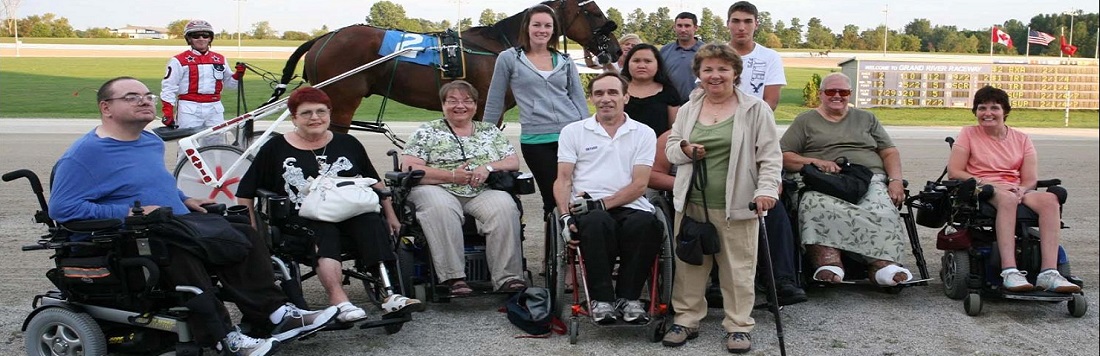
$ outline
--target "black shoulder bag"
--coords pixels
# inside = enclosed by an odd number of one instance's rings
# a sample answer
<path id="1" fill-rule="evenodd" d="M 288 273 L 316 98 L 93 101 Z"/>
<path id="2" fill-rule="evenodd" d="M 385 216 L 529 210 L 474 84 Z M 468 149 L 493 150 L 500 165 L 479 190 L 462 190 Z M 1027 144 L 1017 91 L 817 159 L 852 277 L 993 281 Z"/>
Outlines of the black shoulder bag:
<path id="1" fill-rule="evenodd" d="M 692 189 L 699 191 L 702 195 L 705 222 L 700 222 L 688 216 L 685 212 L 682 216 L 676 252 L 677 257 L 687 263 L 694 265 L 703 265 L 702 256 L 716 254 L 719 250 L 719 241 L 717 229 L 711 222 L 707 210 L 706 195 L 703 190 L 706 185 L 706 168 L 705 159 L 697 159 L 697 154 L 693 149 L 693 172 L 690 185 L 685 198 L 685 207 L 689 200 Z"/>
<path id="2" fill-rule="evenodd" d="M 816 191 L 839 198 L 853 204 L 858 204 L 869 189 L 873 174 L 866 166 L 850 163 L 846 157 L 839 157 L 836 162 L 842 170 L 837 174 L 822 172 L 818 167 L 812 164 L 805 164 L 800 171 L 802 176 L 805 190 Z"/>

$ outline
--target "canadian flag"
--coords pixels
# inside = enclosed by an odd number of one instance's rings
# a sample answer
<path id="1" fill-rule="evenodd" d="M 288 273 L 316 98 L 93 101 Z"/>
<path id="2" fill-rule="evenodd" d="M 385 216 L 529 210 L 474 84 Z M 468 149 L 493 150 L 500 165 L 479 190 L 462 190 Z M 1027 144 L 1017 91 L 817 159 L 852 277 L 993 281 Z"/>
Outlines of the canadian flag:
<path id="1" fill-rule="evenodd" d="M 991 43 L 998 43 L 1006 46 L 1012 49 L 1013 45 L 1010 35 L 1002 31 L 998 28 L 995 25 L 992 29 L 992 34 Z"/>
<path id="2" fill-rule="evenodd" d="M 1067 43 L 1064 34 L 1060 41 L 1060 48 L 1063 54 L 1071 57 L 1077 52 L 1077 47 L 1071 44 Z"/>

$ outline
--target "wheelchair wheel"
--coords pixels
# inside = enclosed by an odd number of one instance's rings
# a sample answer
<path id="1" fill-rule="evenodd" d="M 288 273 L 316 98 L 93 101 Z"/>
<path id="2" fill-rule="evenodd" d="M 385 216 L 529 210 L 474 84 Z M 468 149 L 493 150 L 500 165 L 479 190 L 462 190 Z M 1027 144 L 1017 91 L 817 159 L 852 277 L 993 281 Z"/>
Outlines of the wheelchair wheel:
<path id="1" fill-rule="evenodd" d="M 33 317 L 29 323 L 24 334 L 26 351 L 28 355 L 105 355 L 107 351 L 106 340 L 102 331 L 93 318 L 88 314 L 71 311 L 67 309 L 54 307 L 42 311 Z"/>
<path id="2" fill-rule="evenodd" d="M 215 188 L 203 184 L 199 173 L 185 157 L 179 160 L 173 173 L 176 178 L 178 188 L 189 196 L 199 198 L 210 198 L 229 206 L 236 205 L 236 185 L 249 167 L 253 158 L 250 156 L 232 172 L 227 172 L 234 162 L 243 155 L 243 151 L 237 147 L 225 145 L 199 147 L 198 151 L 203 157 L 215 177 L 229 176 L 222 187 Z"/>
<path id="3" fill-rule="evenodd" d="M 983 302 L 980 295 L 976 293 L 970 293 L 965 297 L 964 302 L 964 308 L 968 316 L 978 316 L 981 312 L 983 308 Z"/>
<path id="4" fill-rule="evenodd" d="M 574 345 L 578 342 L 579 334 L 580 322 L 578 318 L 572 317 L 570 319 L 568 331 L 569 341 L 570 345 Z"/>
<path id="5" fill-rule="evenodd" d="M 1078 294 L 1073 296 L 1073 299 L 1067 302 L 1067 307 L 1069 311 L 1070 315 L 1076 318 L 1080 318 L 1084 316 L 1087 312 L 1088 306 L 1088 300 L 1084 295 Z"/>
<path id="6" fill-rule="evenodd" d="M 552 298 L 551 307 L 551 315 L 561 317 L 564 309 L 565 300 L 566 278 L 567 274 L 565 271 L 566 265 L 564 248 L 565 244 L 560 236 L 561 226 L 556 218 L 552 217 L 547 220 L 545 252 L 544 260 L 546 284 Z"/>
<path id="7" fill-rule="evenodd" d="M 664 197 L 655 197 L 650 200 L 656 208 L 656 218 L 661 222 L 664 229 L 664 237 L 662 240 L 662 248 L 659 257 L 659 283 L 658 302 L 665 305 L 668 309 L 664 310 L 666 315 L 671 314 L 671 297 L 673 284 L 675 260 L 674 253 L 674 245 L 675 234 L 673 233 L 672 210 L 671 204 Z M 663 330 L 661 330 L 661 336 L 663 339 Z"/>
<path id="8" fill-rule="evenodd" d="M 942 258 L 941 275 L 944 285 L 944 294 L 951 299 L 960 300 L 966 298 L 969 292 L 969 288 L 968 284 L 970 272 L 970 257 L 967 251 L 956 250 L 952 251 L 945 251 L 944 255 Z"/>

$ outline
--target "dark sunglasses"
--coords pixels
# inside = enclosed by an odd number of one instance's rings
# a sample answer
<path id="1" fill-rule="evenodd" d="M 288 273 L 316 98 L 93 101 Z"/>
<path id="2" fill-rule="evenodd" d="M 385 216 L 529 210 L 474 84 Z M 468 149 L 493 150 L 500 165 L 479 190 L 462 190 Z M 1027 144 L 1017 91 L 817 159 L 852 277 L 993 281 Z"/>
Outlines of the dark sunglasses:
<path id="1" fill-rule="evenodd" d="M 211 38 L 212 36 L 211 34 L 203 33 L 197 33 L 189 35 L 190 38 L 194 39 Z"/>
<path id="2" fill-rule="evenodd" d="M 842 97 L 846 97 L 850 96 L 851 92 L 851 90 L 847 89 L 826 89 L 822 91 L 824 92 L 823 93 L 828 96 L 833 96 L 838 95 Z"/>

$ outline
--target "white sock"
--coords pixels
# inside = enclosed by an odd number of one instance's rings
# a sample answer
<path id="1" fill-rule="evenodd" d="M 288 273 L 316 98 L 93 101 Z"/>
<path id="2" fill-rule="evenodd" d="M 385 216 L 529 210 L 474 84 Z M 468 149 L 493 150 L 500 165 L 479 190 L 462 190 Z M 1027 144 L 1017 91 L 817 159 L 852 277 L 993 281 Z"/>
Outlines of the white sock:
<path id="1" fill-rule="evenodd" d="M 352 302 L 351 304 L 350 301 L 346 301 L 335 305 L 338 309 L 342 309 L 346 306 L 352 306 Z"/>
<path id="2" fill-rule="evenodd" d="M 283 321 L 283 317 L 286 313 L 290 312 L 288 305 L 284 305 L 272 312 L 269 316 L 270 321 L 274 324 L 277 325 Z"/>

